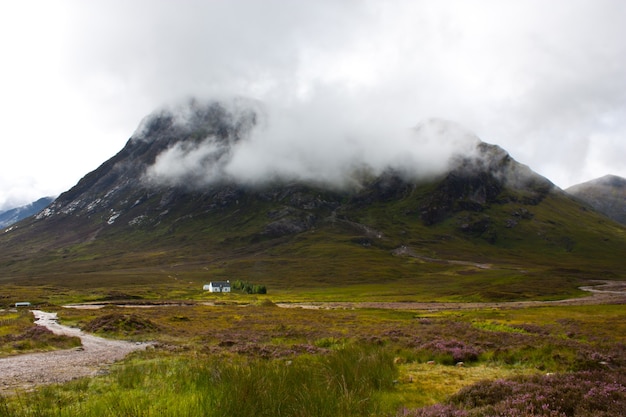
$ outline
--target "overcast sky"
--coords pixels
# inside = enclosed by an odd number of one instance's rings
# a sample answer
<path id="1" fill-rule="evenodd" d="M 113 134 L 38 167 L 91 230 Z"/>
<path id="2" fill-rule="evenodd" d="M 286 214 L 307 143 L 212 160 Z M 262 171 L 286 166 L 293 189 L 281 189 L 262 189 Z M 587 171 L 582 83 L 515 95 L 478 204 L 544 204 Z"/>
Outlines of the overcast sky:
<path id="1" fill-rule="evenodd" d="M 304 129 L 313 126 L 343 126 L 348 123 L 397 129 L 408 129 L 433 116 L 457 122 L 487 142 L 501 145 L 517 159 L 563 188 L 610 173 L 626 177 L 626 2 L 622 0 L 479 1 L 235 0 L 191 1 L 139 0 L 41 1 L 24 0 L 0 2 L 0 155 L 0 209 L 63 192 L 120 150 L 144 116 L 163 105 L 188 97 L 251 97 L 281 109 L 279 114 L 297 113 Z"/>

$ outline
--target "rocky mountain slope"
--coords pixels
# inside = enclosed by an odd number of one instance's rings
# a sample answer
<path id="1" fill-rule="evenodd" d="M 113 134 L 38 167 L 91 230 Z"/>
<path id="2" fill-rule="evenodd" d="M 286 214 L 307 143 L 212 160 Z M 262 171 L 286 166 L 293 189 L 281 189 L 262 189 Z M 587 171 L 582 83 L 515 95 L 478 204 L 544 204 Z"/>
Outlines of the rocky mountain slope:
<path id="1" fill-rule="evenodd" d="M 596 210 L 610 218 L 622 224 L 626 224 L 626 179 L 624 178 L 612 175 L 608 175 L 603 177 L 570 187 L 565 191 L 588 204 Z"/>
<path id="2" fill-rule="evenodd" d="M 410 170 L 391 166 L 380 172 L 361 166 L 351 171 L 350 187 L 278 176 L 249 184 L 230 177 L 226 168 L 237 146 L 259 124 L 259 112 L 253 107 L 230 107 L 217 102 L 200 105 L 194 102 L 183 115 L 163 111 L 145 119 L 123 149 L 37 215 L 0 234 L 0 266 L 5 280 L 68 282 L 75 279 L 93 285 L 161 280 L 180 275 L 193 280 L 246 279 L 282 287 L 321 285 L 356 285 L 453 277 L 472 283 L 474 274 L 489 280 L 552 276 L 591 278 L 599 275 L 621 277 L 624 273 L 619 254 L 626 251 L 626 229 L 593 212 L 514 159 L 500 147 L 476 141 L 471 151 L 451 156 L 448 170 L 426 177 L 413 175 Z M 163 178 L 158 169 L 172 155 L 194 167 Z"/>
<path id="3" fill-rule="evenodd" d="M 44 197 L 24 206 L 17 207 L 0 212 L 0 229 L 6 228 L 15 223 L 25 218 L 29 217 L 38 213 L 50 204 L 55 199 L 52 197 Z"/>

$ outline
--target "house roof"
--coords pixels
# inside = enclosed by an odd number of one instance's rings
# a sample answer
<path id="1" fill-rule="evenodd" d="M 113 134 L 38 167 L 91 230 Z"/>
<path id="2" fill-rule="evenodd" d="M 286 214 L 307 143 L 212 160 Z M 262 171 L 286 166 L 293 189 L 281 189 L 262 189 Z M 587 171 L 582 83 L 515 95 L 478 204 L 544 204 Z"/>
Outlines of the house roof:
<path id="1" fill-rule="evenodd" d="M 214 282 L 210 282 L 210 285 L 214 287 L 219 286 L 230 286 L 230 282 L 226 281 L 212 281 Z"/>

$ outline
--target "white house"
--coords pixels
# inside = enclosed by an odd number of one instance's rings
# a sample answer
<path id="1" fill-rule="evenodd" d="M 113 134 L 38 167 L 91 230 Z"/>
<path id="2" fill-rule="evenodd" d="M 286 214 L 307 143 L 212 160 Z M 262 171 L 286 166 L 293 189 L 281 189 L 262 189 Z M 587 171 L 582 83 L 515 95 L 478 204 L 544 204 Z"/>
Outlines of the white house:
<path id="1" fill-rule="evenodd" d="M 231 286 L 229 281 L 216 281 L 214 282 L 209 282 L 211 283 L 203 285 L 203 290 L 213 292 L 219 292 L 224 293 L 231 292 Z"/>

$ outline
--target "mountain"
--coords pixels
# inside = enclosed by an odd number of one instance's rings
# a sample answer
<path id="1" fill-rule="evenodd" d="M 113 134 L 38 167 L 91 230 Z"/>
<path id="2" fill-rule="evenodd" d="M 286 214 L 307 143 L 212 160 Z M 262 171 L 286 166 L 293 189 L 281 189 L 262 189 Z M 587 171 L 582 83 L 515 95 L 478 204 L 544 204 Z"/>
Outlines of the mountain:
<path id="1" fill-rule="evenodd" d="M 475 299 L 525 298 L 539 294 L 552 297 L 581 280 L 626 276 L 620 254 L 626 253 L 626 229 L 591 210 L 513 158 L 501 147 L 477 141 L 467 150 L 451 156 L 448 168 L 428 176 L 416 175 L 412 170 L 392 165 L 380 171 L 359 164 L 350 168 L 350 180 L 335 184 L 276 175 L 253 182 L 239 181 L 227 169 L 238 148 L 262 121 L 255 106 L 193 103 L 182 114 L 164 110 L 146 118 L 121 151 L 64 193 L 38 215 L 21 221 L 0 235 L 0 280 L 65 286 L 104 287 L 155 283 L 168 284 L 179 277 L 188 282 L 207 282 L 211 280 L 242 279 L 284 289 L 296 288 L 366 286 L 371 291 L 383 291 L 387 284 L 409 289 L 416 285 L 448 285 L 474 294 Z M 450 132 L 448 125 L 437 123 L 432 135 Z"/>
<path id="2" fill-rule="evenodd" d="M 596 210 L 610 218 L 622 224 L 626 224 L 626 179 L 618 176 L 611 175 L 608 175 L 583 183 L 575 185 L 565 191 L 588 204 Z"/>
<path id="3" fill-rule="evenodd" d="M 36 214 L 49 205 L 55 199 L 52 197 L 43 197 L 32 203 L 23 206 L 10 209 L 0 212 L 0 229 L 5 228 L 23 219 Z"/>

